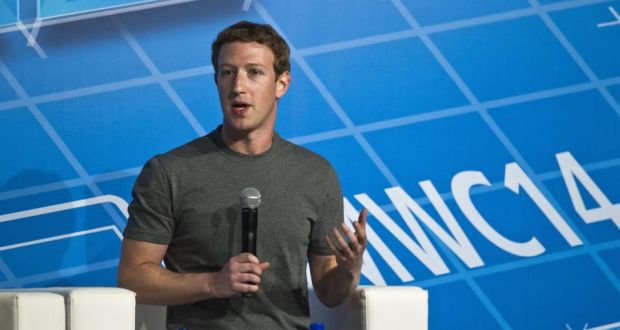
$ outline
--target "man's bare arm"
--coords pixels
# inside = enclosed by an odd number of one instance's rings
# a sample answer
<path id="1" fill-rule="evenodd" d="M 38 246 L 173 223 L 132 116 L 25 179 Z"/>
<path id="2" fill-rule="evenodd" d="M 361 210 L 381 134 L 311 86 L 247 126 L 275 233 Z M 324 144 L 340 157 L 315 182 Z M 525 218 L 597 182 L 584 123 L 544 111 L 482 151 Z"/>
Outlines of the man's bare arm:
<path id="1" fill-rule="evenodd" d="M 363 255 L 366 248 L 366 235 L 365 231 L 367 211 L 363 210 L 359 216 L 358 221 L 354 222 L 355 233 L 351 232 L 343 223 L 340 230 L 348 237 L 350 243 L 346 243 L 339 230 L 334 227 L 333 236 L 336 242 L 328 237 L 325 238 L 328 245 L 334 254 L 326 256 L 315 254 L 310 254 L 310 267 L 313 284 L 317 296 L 322 303 L 329 307 L 333 307 L 342 303 L 355 289 L 359 282 L 363 260 Z"/>
<path id="2" fill-rule="evenodd" d="M 359 275 L 357 276 L 341 271 L 337 266 L 336 260 L 335 256 L 326 256 L 315 254 L 311 254 L 310 258 L 311 272 L 313 280 L 313 284 L 315 292 L 320 301 L 327 307 L 334 307 L 342 303 L 355 289 L 359 281 Z"/>
<path id="3" fill-rule="evenodd" d="M 166 269 L 160 265 L 167 250 L 167 245 L 156 244 L 128 239 L 124 239 L 121 258 L 118 271 L 118 286 L 137 292 L 137 303 L 152 304 L 173 305 L 190 303 L 210 298 L 225 298 L 240 292 L 257 292 L 263 270 L 269 269 L 269 263 L 265 262 L 261 263 L 255 256 L 246 253 L 231 258 L 221 271 L 210 273 L 191 273 L 179 274 Z"/>

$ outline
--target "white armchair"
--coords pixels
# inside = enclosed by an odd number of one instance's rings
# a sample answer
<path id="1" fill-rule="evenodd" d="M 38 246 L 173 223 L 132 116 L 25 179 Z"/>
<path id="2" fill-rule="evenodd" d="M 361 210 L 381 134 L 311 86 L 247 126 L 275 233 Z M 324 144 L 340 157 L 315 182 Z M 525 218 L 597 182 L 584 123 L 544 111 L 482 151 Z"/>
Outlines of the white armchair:
<path id="1" fill-rule="evenodd" d="M 14 289 L 0 291 L 0 330 L 68 330 L 135 330 L 135 294 L 131 291 L 119 288 L 101 287 L 67 287 L 60 288 Z"/>

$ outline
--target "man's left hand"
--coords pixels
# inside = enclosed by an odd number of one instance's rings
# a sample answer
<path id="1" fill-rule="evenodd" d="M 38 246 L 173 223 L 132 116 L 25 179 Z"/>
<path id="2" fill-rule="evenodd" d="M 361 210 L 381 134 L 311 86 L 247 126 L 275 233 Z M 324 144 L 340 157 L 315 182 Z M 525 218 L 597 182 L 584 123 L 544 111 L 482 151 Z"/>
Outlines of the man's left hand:
<path id="1" fill-rule="evenodd" d="M 353 276 L 360 276 L 363 262 L 363 256 L 367 242 L 365 229 L 366 227 L 367 210 L 363 209 L 359 215 L 358 220 L 353 222 L 354 232 L 351 231 L 348 226 L 343 223 L 340 226 L 340 230 L 336 227 L 333 228 L 333 240 L 328 234 L 325 238 L 328 245 L 336 257 L 337 267 Z M 348 245 L 343 235 L 343 233 L 348 239 Z"/>

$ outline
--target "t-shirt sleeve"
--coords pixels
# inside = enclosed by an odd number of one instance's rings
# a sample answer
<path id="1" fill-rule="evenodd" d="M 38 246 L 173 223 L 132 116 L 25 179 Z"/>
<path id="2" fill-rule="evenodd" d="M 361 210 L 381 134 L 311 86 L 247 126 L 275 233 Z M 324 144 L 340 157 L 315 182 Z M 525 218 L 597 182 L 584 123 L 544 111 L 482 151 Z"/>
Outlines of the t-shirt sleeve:
<path id="1" fill-rule="evenodd" d="M 319 216 L 313 225 L 309 250 L 309 252 L 324 255 L 331 255 L 333 254 L 325 242 L 325 236 L 331 233 L 332 229 L 344 221 L 343 204 L 343 200 L 341 188 L 338 178 L 332 166 L 328 162 L 326 168 L 322 171 L 323 177 L 324 199 L 321 208 L 318 212 Z"/>
<path id="2" fill-rule="evenodd" d="M 124 232 L 124 236 L 130 239 L 149 242 L 159 244 L 168 245 L 171 241 L 174 229 L 174 219 L 172 213 L 172 202 L 169 178 L 161 161 L 156 156 L 148 161 L 137 178 L 133 188 L 132 195 L 133 199 L 128 209 L 129 213 L 128 223 Z"/>

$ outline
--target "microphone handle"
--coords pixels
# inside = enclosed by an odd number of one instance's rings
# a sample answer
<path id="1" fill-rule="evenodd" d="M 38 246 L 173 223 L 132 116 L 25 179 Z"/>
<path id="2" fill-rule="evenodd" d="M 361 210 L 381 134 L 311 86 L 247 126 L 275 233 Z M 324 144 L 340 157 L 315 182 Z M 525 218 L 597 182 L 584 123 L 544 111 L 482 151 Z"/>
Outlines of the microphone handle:
<path id="1" fill-rule="evenodd" d="M 250 253 L 256 255 L 257 227 L 257 221 L 258 213 L 256 208 L 242 208 L 242 253 Z M 254 293 L 250 292 L 246 292 L 241 294 L 245 298 L 254 298 Z"/>
<path id="2" fill-rule="evenodd" d="M 247 252 L 256 255 L 257 227 L 257 209 L 243 208 L 242 211 L 242 252 L 245 253 Z"/>

